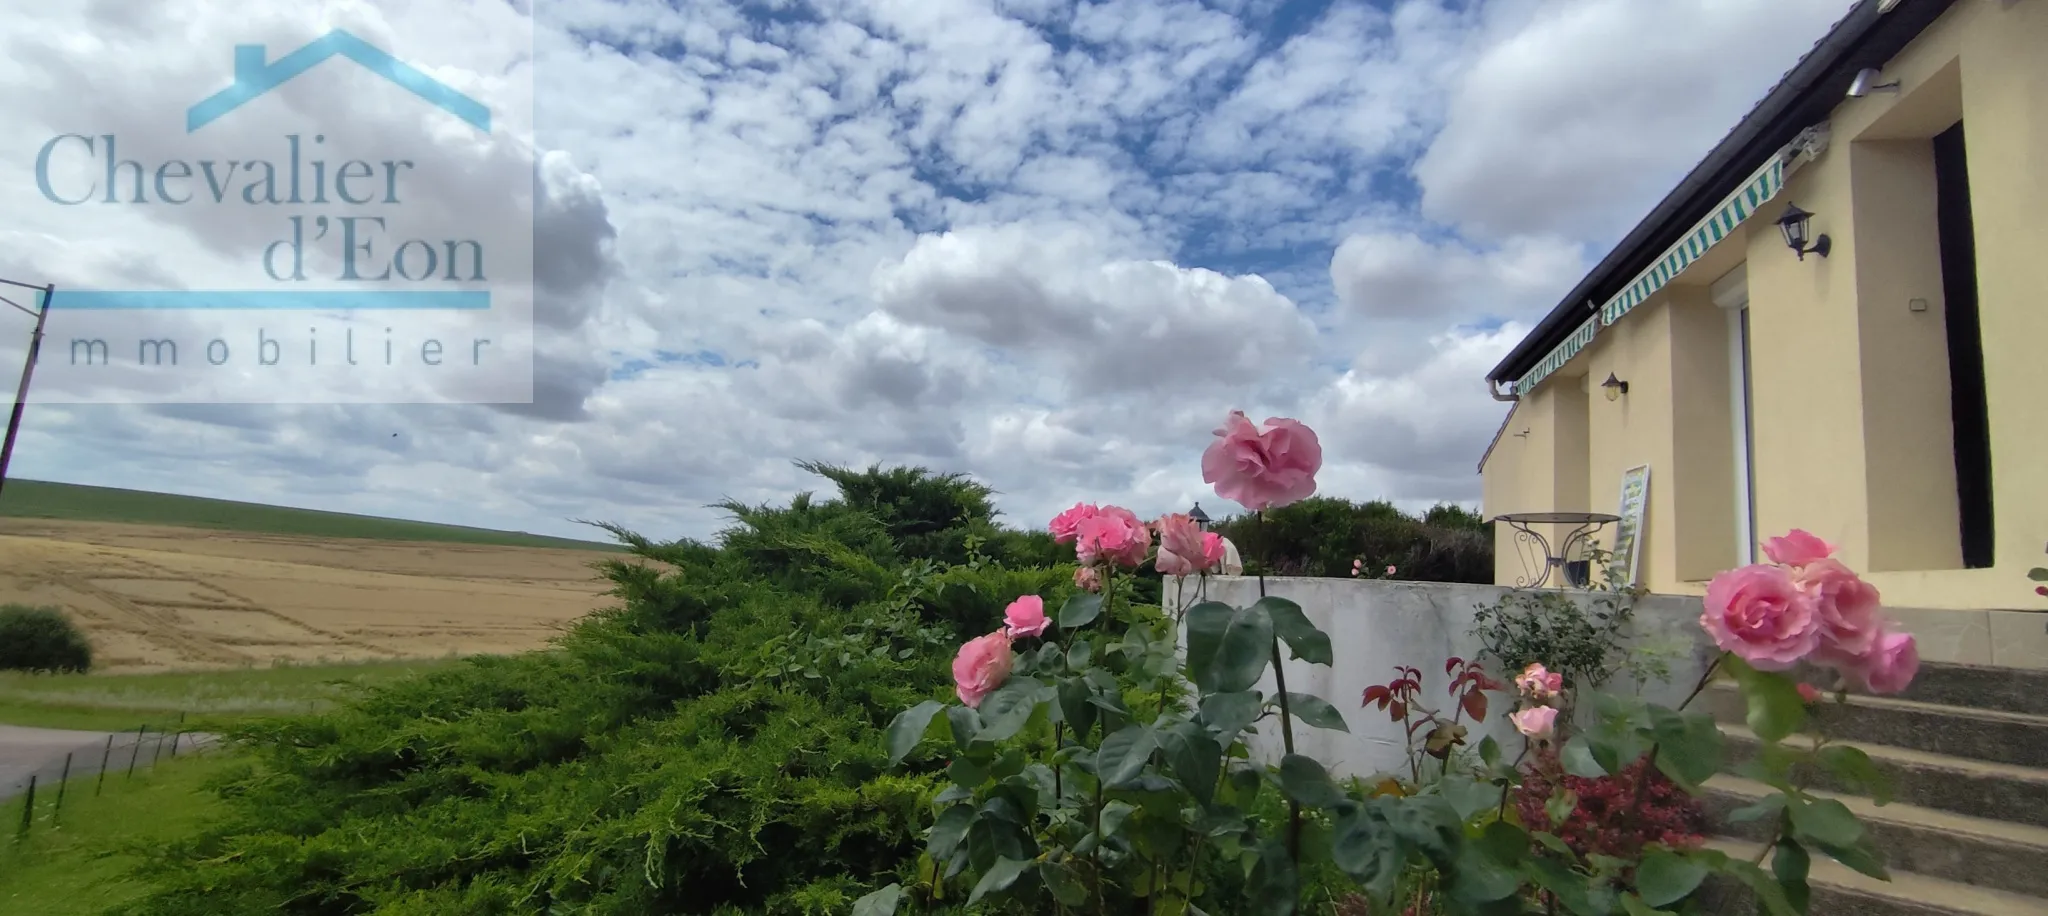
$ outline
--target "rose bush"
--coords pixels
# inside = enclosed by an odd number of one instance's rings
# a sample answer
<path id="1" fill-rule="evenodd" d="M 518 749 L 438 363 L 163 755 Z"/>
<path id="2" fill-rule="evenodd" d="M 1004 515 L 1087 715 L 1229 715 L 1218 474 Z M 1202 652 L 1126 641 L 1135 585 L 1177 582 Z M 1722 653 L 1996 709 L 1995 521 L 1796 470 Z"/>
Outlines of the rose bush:
<path id="1" fill-rule="evenodd" d="M 1517 676 L 1515 723 L 1528 745 L 1511 761 L 1491 737 L 1465 752 L 1460 716 L 1485 717 L 1485 691 L 1506 688 L 1454 658 L 1451 717 L 1431 713 L 1421 750 L 1443 764 L 1369 791 L 1295 750 L 1295 728 L 1349 729 L 1326 699 L 1287 689 L 1282 651 L 1309 665 L 1333 665 L 1332 643 L 1293 601 L 1264 594 L 1247 608 L 1201 600 L 1154 615 L 1116 614 L 1119 579 L 1150 558 L 1163 575 L 1184 576 L 1210 569 L 1210 549 L 1174 516 L 1148 526 L 1126 509 L 1079 503 L 1048 525 L 1059 542 L 1074 544 L 1085 592 L 1066 601 L 1050 624 L 1015 604 L 1003 627 L 965 643 L 953 665 L 959 706 L 930 699 L 898 714 L 886 731 L 889 756 L 899 763 L 927 746 L 949 745 L 948 786 L 932 800 L 934 816 L 915 881 L 889 884 L 860 899 L 857 916 L 894 913 L 903 901 L 994 903 L 1027 913 L 1297 913 L 1308 885 L 1333 872 L 1353 883 L 1370 912 L 1630 914 L 1669 912 L 1719 872 L 1747 886 L 1773 915 L 1804 913 L 1809 849 L 1884 878 L 1882 858 L 1846 806 L 1805 792 L 1789 775 L 1807 760 L 1874 787 L 1876 769 L 1855 749 L 1818 740 L 1806 749 L 1784 743 L 1804 725 L 1808 705 L 1784 670 L 1803 662 L 1832 667 L 1849 684 L 1889 693 L 1905 687 L 1918 665 L 1913 640 L 1877 615 L 1875 590 L 1830 559 L 1832 546 L 1798 530 L 1765 545 L 1774 562 L 1724 572 L 1709 585 L 1700 626 L 1723 651 L 1677 709 L 1593 692 L 1583 729 L 1558 714 L 1562 694 L 1574 689 L 1539 664 Z M 1660 792 L 1693 793 L 1724 764 L 1721 735 L 1711 716 L 1684 710 L 1714 676 L 1733 678 L 1762 751 L 1737 771 L 1781 790 L 1741 815 L 1777 818 L 1772 870 L 1702 847 L 1661 821 Z M 1312 495 L 1322 455 L 1315 433 L 1292 419 L 1257 425 L 1233 411 L 1201 461 L 1205 481 L 1258 513 Z M 1583 785 L 1601 785 L 1618 848 L 1573 832 Z M 1368 700 L 1405 722 L 1416 710 L 1420 672 L 1409 670 Z M 1277 762 L 1254 761 L 1247 735 L 1275 726 L 1283 746 Z M 1541 820 L 1519 814 L 1540 798 Z"/>

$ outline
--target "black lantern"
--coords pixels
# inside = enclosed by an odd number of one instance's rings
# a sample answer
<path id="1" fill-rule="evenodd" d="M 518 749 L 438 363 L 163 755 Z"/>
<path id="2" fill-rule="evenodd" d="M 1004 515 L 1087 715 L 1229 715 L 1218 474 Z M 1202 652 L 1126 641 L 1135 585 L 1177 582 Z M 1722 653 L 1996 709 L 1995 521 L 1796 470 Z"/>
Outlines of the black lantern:
<path id="1" fill-rule="evenodd" d="M 1809 224 L 1812 214 L 1788 202 L 1785 212 L 1776 222 L 1783 235 L 1788 246 L 1803 260 L 1805 253 L 1814 253 L 1823 258 L 1828 256 L 1831 246 L 1829 237 L 1823 234 L 1809 242 Z"/>
<path id="2" fill-rule="evenodd" d="M 1205 529 L 1212 519 L 1200 508 L 1197 502 L 1188 514 L 1191 519 L 1197 523 L 1199 527 Z"/>
<path id="3" fill-rule="evenodd" d="M 1619 380 L 1615 374 L 1611 373 L 1601 386 L 1605 391 L 1606 398 L 1610 401 L 1614 401 L 1628 392 L 1629 384 L 1625 381 Z"/>

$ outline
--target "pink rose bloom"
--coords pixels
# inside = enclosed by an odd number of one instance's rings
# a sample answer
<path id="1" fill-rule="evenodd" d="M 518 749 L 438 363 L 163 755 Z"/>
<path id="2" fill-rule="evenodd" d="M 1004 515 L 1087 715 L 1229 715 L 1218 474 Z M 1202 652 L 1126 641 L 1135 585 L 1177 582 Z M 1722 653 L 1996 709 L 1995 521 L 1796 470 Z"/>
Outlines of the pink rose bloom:
<path id="1" fill-rule="evenodd" d="M 1509 718 L 1519 733 L 1534 740 L 1549 737 L 1553 731 L 1558 710 L 1548 706 L 1534 706 L 1509 715 Z"/>
<path id="2" fill-rule="evenodd" d="M 1049 524 L 1049 530 L 1053 533 L 1056 543 L 1067 543 L 1075 540 L 1081 522 L 1096 515 L 1099 511 L 1097 505 L 1078 503 L 1076 505 L 1056 516 Z"/>
<path id="3" fill-rule="evenodd" d="M 1110 506 L 1098 509 L 1095 514 L 1082 520 L 1077 527 L 1077 556 L 1082 565 L 1091 565 L 1104 561 L 1134 568 L 1143 564 L 1151 545 L 1150 531 L 1133 513 L 1120 507 Z"/>
<path id="4" fill-rule="evenodd" d="M 1830 661 L 1840 662 L 1863 656 L 1870 650 L 1883 625 L 1879 592 L 1836 559 L 1821 558 L 1810 561 L 1792 574 L 1795 584 L 1812 597 L 1821 625 L 1821 650 Z"/>
<path id="5" fill-rule="evenodd" d="M 1562 679 L 1561 674 L 1550 672 L 1540 663 L 1531 663 L 1514 681 L 1516 688 L 1522 693 L 1539 702 L 1545 701 L 1559 694 L 1562 689 Z"/>
<path id="6" fill-rule="evenodd" d="M 1222 536 L 1214 532 L 1203 532 L 1201 537 L 1202 555 L 1202 569 L 1206 571 L 1218 568 L 1225 560 L 1227 553 Z"/>
<path id="7" fill-rule="evenodd" d="M 1916 640 L 1908 633 L 1891 631 L 1888 626 L 1874 640 L 1870 651 L 1851 665 L 1845 666 L 1843 672 L 1853 683 L 1864 691 L 1874 694 L 1896 694 L 1906 690 L 1916 674 L 1919 663 Z"/>
<path id="8" fill-rule="evenodd" d="M 1804 704 L 1811 705 L 1817 703 L 1821 697 L 1821 690 L 1810 684 L 1802 682 L 1795 686 Z"/>
<path id="9" fill-rule="evenodd" d="M 1821 642 L 1821 621 L 1812 596 L 1799 588 L 1786 568 L 1771 565 L 1755 564 L 1718 573 L 1707 586 L 1701 624 L 1721 649 L 1732 652 L 1758 670 L 1784 671 L 1814 652 Z"/>
<path id="10" fill-rule="evenodd" d="M 1165 575 L 1179 577 L 1195 574 L 1204 568 L 1204 538 L 1199 526 L 1190 516 L 1183 514 L 1171 514 L 1161 518 L 1155 525 L 1159 535 L 1159 547 L 1156 564 L 1159 571 Z"/>
<path id="11" fill-rule="evenodd" d="M 1388 565 L 1385 569 L 1385 575 L 1390 578 L 1396 574 L 1397 570 L 1396 566 L 1392 565 Z"/>
<path id="12" fill-rule="evenodd" d="M 1025 595 L 1015 600 L 1006 608 L 1005 615 L 1006 630 L 1013 637 L 1038 637 L 1052 624 L 1044 612 L 1043 599 L 1036 595 Z"/>
<path id="13" fill-rule="evenodd" d="M 984 697 L 1002 684 L 1012 670 L 1011 639 L 1007 632 L 1000 630 L 966 642 L 960 649 L 953 663 L 953 675 L 956 682 L 956 692 L 963 704 L 971 708 L 977 708 Z"/>
<path id="14" fill-rule="evenodd" d="M 1097 570 L 1092 567 L 1081 567 L 1076 570 L 1074 581 L 1076 587 L 1089 592 L 1099 592 L 1102 587 L 1100 575 Z"/>
<path id="15" fill-rule="evenodd" d="M 1784 536 L 1767 539 L 1762 546 L 1763 551 L 1772 562 L 1793 567 L 1799 567 L 1831 556 L 1837 547 L 1802 529 L 1794 529 Z"/>
<path id="16" fill-rule="evenodd" d="M 1316 491 L 1315 475 L 1323 462 L 1319 440 L 1312 430 L 1293 419 L 1269 418 L 1262 427 L 1253 425 L 1241 411 L 1232 411 L 1201 458 L 1205 482 L 1215 485 L 1216 493 L 1254 510 L 1282 507 L 1310 496 Z"/>

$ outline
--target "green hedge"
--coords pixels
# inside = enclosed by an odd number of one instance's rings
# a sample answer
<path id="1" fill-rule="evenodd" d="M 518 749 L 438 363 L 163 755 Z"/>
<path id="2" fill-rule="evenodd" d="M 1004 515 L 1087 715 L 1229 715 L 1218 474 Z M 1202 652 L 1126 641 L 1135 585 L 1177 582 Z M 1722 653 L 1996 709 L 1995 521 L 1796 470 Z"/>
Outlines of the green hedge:
<path id="1" fill-rule="evenodd" d="M 1262 521 L 1249 514 L 1226 519 L 1212 526 L 1237 544 L 1248 574 L 1324 577 L 1351 577 L 1353 560 L 1361 560 L 1365 577 L 1380 577 L 1389 564 L 1398 570 L 1392 578 L 1403 580 L 1489 584 L 1494 578 L 1493 528 L 1475 514 L 1454 505 L 1437 505 L 1418 519 L 1383 501 L 1356 503 L 1341 498 L 1320 496 L 1266 512 Z"/>

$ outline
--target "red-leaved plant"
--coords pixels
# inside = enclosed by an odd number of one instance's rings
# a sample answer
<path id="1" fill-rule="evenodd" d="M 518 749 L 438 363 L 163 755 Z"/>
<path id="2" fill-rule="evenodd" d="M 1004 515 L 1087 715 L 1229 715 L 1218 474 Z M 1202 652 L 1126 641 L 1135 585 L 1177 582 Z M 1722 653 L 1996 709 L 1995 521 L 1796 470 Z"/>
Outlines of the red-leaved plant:
<path id="1" fill-rule="evenodd" d="M 1489 709 L 1485 691 L 1505 689 L 1503 685 L 1489 677 L 1480 665 L 1454 656 L 1446 660 L 1445 671 L 1451 678 L 1447 693 L 1454 698 L 1454 708 L 1449 719 L 1437 711 L 1421 707 L 1417 701 L 1421 688 L 1421 671 L 1412 667 L 1396 666 L 1396 678 L 1385 684 L 1368 687 L 1363 693 L 1361 706 L 1388 712 L 1393 721 L 1403 723 L 1408 738 L 1411 778 L 1419 784 L 1422 779 L 1420 754 L 1416 753 L 1417 733 L 1422 733 L 1421 751 L 1447 764 L 1453 748 L 1463 745 L 1468 731 L 1460 721 L 1468 715 L 1473 723 L 1483 721 Z"/>
<path id="2" fill-rule="evenodd" d="M 1706 815 L 1700 802 L 1657 770 L 1646 756 L 1614 775 L 1589 778 L 1566 774 L 1555 749 L 1547 743 L 1534 748 L 1516 796 L 1517 808 L 1525 828 L 1556 834 L 1582 860 L 1597 854 L 1633 862 L 1639 861 L 1646 844 L 1656 843 L 1678 849 L 1696 849 L 1705 841 Z M 1560 780 L 1568 800 L 1577 800 L 1563 824 L 1555 824 L 1547 807 Z"/>

